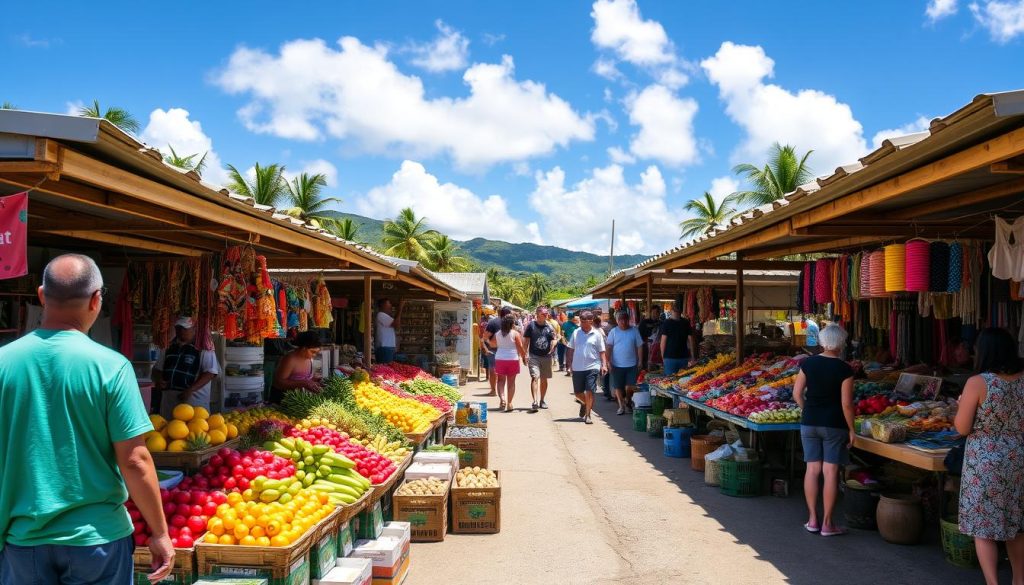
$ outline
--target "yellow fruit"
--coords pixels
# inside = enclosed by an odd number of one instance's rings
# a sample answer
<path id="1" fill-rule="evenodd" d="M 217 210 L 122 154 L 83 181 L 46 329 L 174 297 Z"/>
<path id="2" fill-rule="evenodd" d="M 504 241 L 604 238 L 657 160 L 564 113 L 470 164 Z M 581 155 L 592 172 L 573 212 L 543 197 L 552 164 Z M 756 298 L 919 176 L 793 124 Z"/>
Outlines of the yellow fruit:
<path id="1" fill-rule="evenodd" d="M 194 413 L 194 418 L 198 418 L 206 420 L 210 417 L 210 413 L 206 408 L 199 406 L 193 407 Z"/>
<path id="2" fill-rule="evenodd" d="M 265 536 L 261 536 L 256 538 L 256 546 L 267 547 L 271 546 L 271 539 Z"/>
<path id="3" fill-rule="evenodd" d="M 218 544 L 220 539 L 215 533 L 209 532 L 203 537 L 203 542 L 211 544 Z"/>
<path id="4" fill-rule="evenodd" d="M 280 535 L 276 535 L 270 539 L 270 545 L 274 547 L 286 547 L 291 543 L 286 536 Z"/>
<path id="5" fill-rule="evenodd" d="M 233 439 L 237 437 L 239 432 L 237 427 L 233 424 L 228 423 L 227 426 L 227 433 L 226 435 L 228 439 Z"/>
<path id="6" fill-rule="evenodd" d="M 235 540 L 233 536 L 229 534 L 225 534 L 219 537 L 219 544 L 224 545 L 235 545 Z"/>
<path id="7" fill-rule="evenodd" d="M 176 406 L 173 411 L 173 417 L 177 420 L 187 422 L 191 421 L 195 415 L 195 410 L 190 404 L 183 403 Z"/>
<path id="8" fill-rule="evenodd" d="M 218 445 L 223 444 L 226 440 L 226 436 L 224 432 L 216 429 L 213 429 L 208 432 L 208 436 L 210 441 L 212 445 Z"/>
<path id="9" fill-rule="evenodd" d="M 190 431 L 186 423 L 180 420 L 173 420 L 166 425 L 166 432 L 169 438 L 177 440 L 180 439 L 185 439 L 188 435 Z M 180 405 L 184 407 L 188 405 Z"/>
<path id="10" fill-rule="evenodd" d="M 186 450 L 187 446 L 186 441 L 180 439 L 176 439 L 167 444 L 166 450 L 170 452 L 181 452 Z"/>
<path id="11" fill-rule="evenodd" d="M 167 422 L 160 414 L 154 414 L 149 416 L 151 423 L 156 431 L 160 431 L 166 426 Z"/>
<path id="12" fill-rule="evenodd" d="M 246 535 L 239 540 L 238 544 L 244 546 L 256 546 L 257 544 L 256 538 L 250 535 Z"/>
<path id="13" fill-rule="evenodd" d="M 220 414 L 215 414 L 210 416 L 207 420 L 210 428 L 217 428 L 225 426 L 225 421 L 224 417 Z"/>
<path id="14" fill-rule="evenodd" d="M 189 431 L 196 434 L 208 431 L 209 429 L 209 425 L 205 419 L 197 418 L 193 418 L 187 425 Z"/>
<path id="15" fill-rule="evenodd" d="M 168 449 L 168 445 L 163 436 L 154 431 L 154 434 L 146 438 L 146 446 L 149 451 L 154 452 L 161 452 Z"/>
<path id="16" fill-rule="evenodd" d="M 245 537 L 249 535 L 249 529 L 247 525 L 241 522 L 237 522 L 234 527 L 233 532 L 235 538 L 240 540 Z"/>

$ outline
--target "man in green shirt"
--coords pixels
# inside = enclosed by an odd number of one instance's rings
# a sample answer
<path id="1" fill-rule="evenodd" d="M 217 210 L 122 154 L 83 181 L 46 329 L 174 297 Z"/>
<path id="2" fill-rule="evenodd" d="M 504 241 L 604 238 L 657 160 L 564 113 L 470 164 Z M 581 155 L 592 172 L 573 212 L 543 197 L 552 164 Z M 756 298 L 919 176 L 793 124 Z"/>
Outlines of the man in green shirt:
<path id="1" fill-rule="evenodd" d="M 124 505 L 129 494 L 153 532 L 149 547 L 153 557 L 152 582 L 165 578 L 173 567 L 174 553 L 167 531 L 155 469 L 142 435 L 153 428 L 146 413 L 132 366 L 123 356 L 90 340 L 86 334 L 97 319 L 103 301 L 104 287 L 99 269 L 89 257 L 69 254 L 57 257 L 46 266 L 38 296 L 44 307 L 41 327 L 0 349 L 0 574 L 0 582 L 7 584 L 30 583 L 128 585 L 133 581 L 133 524 Z"/>

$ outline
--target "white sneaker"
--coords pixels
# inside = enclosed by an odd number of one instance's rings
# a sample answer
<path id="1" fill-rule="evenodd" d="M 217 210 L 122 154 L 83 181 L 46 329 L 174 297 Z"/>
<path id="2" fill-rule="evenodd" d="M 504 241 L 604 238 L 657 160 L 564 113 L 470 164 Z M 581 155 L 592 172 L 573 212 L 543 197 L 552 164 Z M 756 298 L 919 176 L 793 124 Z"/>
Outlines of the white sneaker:
<path id="1" fill-rule="evenodd" d="M 617 410 L 617 415 L 622 415 L 625 413 L 625 409 L 621 407 Z"/>

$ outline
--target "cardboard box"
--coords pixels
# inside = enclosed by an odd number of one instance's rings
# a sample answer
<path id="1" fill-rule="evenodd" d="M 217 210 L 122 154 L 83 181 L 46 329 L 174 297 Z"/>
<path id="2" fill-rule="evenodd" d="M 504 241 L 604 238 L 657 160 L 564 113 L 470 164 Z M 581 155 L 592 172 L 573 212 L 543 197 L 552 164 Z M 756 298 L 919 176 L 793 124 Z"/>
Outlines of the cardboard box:
<path id="1" fill-rule="evenodd" d="M 453 445 L 459 448 L 461 451 L 459 458 L 461 467 L 475 467 L 487 468 L 489 462 L 488 453 L 489 436 L 486 433 L 485 436 L 480 438 L 463 438 L 446 436 L 444 440 L 445 445 Z"/>
<path id="2" fill-rule="evenodd" d="M 460 488 L 455 486 L 451 487 L 452 533 L 479 534 L 491 534 L 500 532 L 501 485 L 500 472 L 495 470 L 499 485 L 497 488 Z"/>
<path id="3" fill-rule="evenodd" d="M 196 556 L 199 577 L 216 581 L 222 578 L 255 579 L 265 579 L 267 585 L 308 585 L 310 578 L 310 549 L 320 533 L 319 528 L 313 527 L 297 541 L 286 547 L 270 547 L 225 545 L 202 543 L 196 544 Z"/>
<path id="4" fill-rule="evenodd" d="M 372 585 L 400 585 L 404 582 L 408 575 L 411 563 L 410 558 L 407 553 L 401 565 L 392 577 L 380 577 L 374 576 L 372 580 Z"/>
<path id="5" fill-rule="evenodd" d="M 403 542 L 411 541 L 411 524 L 408 522 L 392 521 L 385 524 L 381 535 L 383 538 L 384 536 L 396 538 Z"/>
<path id="6" fill-rule="evenodd" d="M 378 538 L 383 528 L 383 514 L 381 502 L 377 501 L 374 505 L 366 509 L 356 517 L 356 526 L 355 535 L 357 539 L 364 539 L 368 540 Z"/>
<path id="7" fill-rule="evenodd" d="M 370 559 L 372 563 L 373 583 L 377 585 L 393 585 L 401 582 L 407 574 L 410 562 L 410 545 L 392 537 L 383 537 L 376 540 L 359 540 L 355 545 L 352 557 Z"/>
<path id="8" fill-rule="evenodd" d="M 372 581 L 372 560 L 365 558 L 342 558 L 337 560 L 337 564 L 321 579 L 312 581 L 311 585 L 370 585 Z"/>
<path id="9" fill-rule="evenodd" d="M 195 548 L 176 548 L 174 566 L 169 576 L 163 580 L 160 584 L 173 585 L 192 585 L 197 577 L 196 554 Z M 134 584 L 139 585 L 149 585 L 148 575 L 151 570 L 152 557 L 148 546 L 137 546 L 133 552 L 134 570 Z"/>
<path id="10" fill-rule="evenodd" d="M 198 581 L 195 581 L 193 585 L 268 585 L 268 580 L 261 578 L 225 578 L 221 579 L 202 579 Z"/>
<path id="11" fill-rule="evenodd" d="M 399 521 L 409 523 L 411 528 L 411 538 L 413 542 L 434 542 L 443 541 L 447 533 L 447 514 L 448 494 L 446 489 L 445 494 L 421 496 L 413 495 L 400 495 L 396 492 L 393 499 L 394 518 Z"/>
<path id="12" fill-rule="evenodd" d="M 322 535 L 318 542 L 313 544 L 310 551 L 310 574 L 313 579 L 322 579 L 331 569 L 335 567 L 338 557 L 339 544 L 338 543 L 338 532 L 330 532 Z"/>
<path id="13" fill-rule="evenodd" d="M 460 464 L 459 458 L 456 453 L 449 451 L 420 451 L 413 456 L 413 463 L 436 464 L 446 464 L 451 466 L 453 474 L 458 471 Z"/>
<path id="14" fill-rule="evenodd" d="M 347 557 L 351 554 L 353 548 L 353 544 L 355 540 L 353 529 L 353 521 L 343 523 L 339 528 L 338 537 L 338 545 L 337 556 L 339 559 Z"/>
<path id="15" fill-rule="evenodd" d="M 407 481 L 418 479 L 426 479 L 433 478 L 451 482 L 454 476 L 450 463 L 419 463 L 413 462 L 405 472 L 404 479 Z"/>

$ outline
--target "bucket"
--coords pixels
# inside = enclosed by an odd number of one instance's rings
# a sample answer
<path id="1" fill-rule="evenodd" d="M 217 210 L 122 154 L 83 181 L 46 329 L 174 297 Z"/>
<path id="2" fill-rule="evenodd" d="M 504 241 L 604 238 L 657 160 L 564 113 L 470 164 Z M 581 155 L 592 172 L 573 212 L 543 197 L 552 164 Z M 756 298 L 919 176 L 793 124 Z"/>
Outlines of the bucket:
<path id="1" fill-rule="evenodd" d="M 639 432 L 647 432 L 647 417 L 651 412 L 649 407 L 638 407 L 634 410 L 633 417 L 633 430 Z"/>
<path id="2" fill-rule="evenodd" d="M 686 458 L 691 456 L 691 444 L 690 439 L 694 431 L 693 427 L 664 427 L 664 455 L 668 457 L 681 458 Z"/>
<path id="3" fill-rule="evenodd" d="M 881 495 L 876 513 L 877 528 L 885 541 L 896 544 L 919 544 L 923 529 L 923 512 L 920 497 L 909 495 Z"/>
<path id="4" fill-rule="evenodd" d="M 457 375 L 453 373 L 447 373 L 442 375 L 440 379 L 443 383 L 456 388 L 459 386 L 459 381 Z"/>
<path id="5" fill-rule="evenodd" d="M 724 438 L 716 436 L 704 435 L 695 435 L 691 437 L 691 469 L 698 471 L 705 471 L 705 461 L 704 456 L 714 451 L 725 442 Z"/>
<path id="6" fill-rule="evenodd" d="M 648 392 L 638 392 L 633 393 L 633 403 L 636 408 L 646 408 L 650 409 L 652 403 L 651 398 L 651 394 Z"/>
<path id="7" fill-rule="evenodd" d="M 665 418 L 659 415 L 652 414 L 647 415 L 647 431 L 650 437 L 661 438 L 663 435 L 663 431 L 665 427 Z"/>
<path id="8" fill-rule="evenodd" d="M 662 416 L 665 410 L 672 408 L 672 399 L 664 396 L 656 396 L 652 398 L 652 414 L 659 416 Z"/>
<path id="9" fill-rule="evenodd" d="M 975 568 L 979 566 L 975 545 L 973 537 L 962 534 L 959 530 L 956 518 L 940 518 L 942 544 L 944 555 L 947 562 L 960 567 Z"/>
<path id="10" fill-rule="evenodd" d="M 879 499 L 877 490 L 866 487 L 854 487 L 847 484 L 844 499 L 844 515 L 848 526 L 852 528 L 872 530 L 877 530 L 876 512 Z"/>

